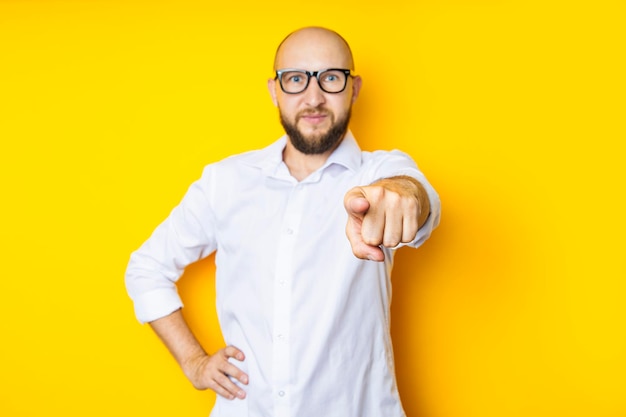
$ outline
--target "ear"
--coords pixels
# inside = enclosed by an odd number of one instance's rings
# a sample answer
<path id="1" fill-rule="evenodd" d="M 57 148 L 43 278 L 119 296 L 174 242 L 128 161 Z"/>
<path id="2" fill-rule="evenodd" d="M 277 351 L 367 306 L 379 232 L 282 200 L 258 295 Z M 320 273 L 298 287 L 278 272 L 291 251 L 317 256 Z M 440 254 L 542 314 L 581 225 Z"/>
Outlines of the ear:
<path id="1" fill-rule="evenodd" d="M 353 104 L 356 100 L 359 94 L 362 85 L 362 81 L 361 77 L 357 75 L 353 77 L 352 88 L 352 94 L 351 101 Z"/>
<path id="2" fill-rule="evenodd" d="M 267 86 L 273 103 L 277 108 L 278 104 L 276 94 L 276 80 L 274 79 L 268 79 Z"/>

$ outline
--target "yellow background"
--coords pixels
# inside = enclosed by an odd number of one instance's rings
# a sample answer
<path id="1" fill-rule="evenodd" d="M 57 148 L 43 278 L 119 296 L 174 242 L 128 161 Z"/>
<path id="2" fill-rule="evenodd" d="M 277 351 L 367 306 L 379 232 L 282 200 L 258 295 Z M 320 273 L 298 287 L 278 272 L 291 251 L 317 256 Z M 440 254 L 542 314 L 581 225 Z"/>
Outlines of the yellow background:
<path id="1" fill-rule="evenodd" d="M 355 106 L 352 128 L 364 149 L 400 148 L 412 154 L 440 193 L 444 208 L 441 227 L 422 249 L 399 251 L 394 278 L 393 333 L 401 394 L 409 417 L 626 417 L 625 248 L 624 192 L 625 8 L 624 1 L 406 0 L 347 2 L 272 2 L 128 1 L 0 1 L 0 177 L 2 182 L 0 328 L 0 416 L 207 416 L 214 399 L 210 392 L 195 392 L 149 328 L 136 323 L 122 281 L 129 253 L 141 244 L 178 201 L 204 165 L 235 153 L 269 144 L 282 132 L 266 89 L 275 47 L 287 32 L 311 23 L 335 28 L 350 41 L 365 88 Z M 214 315 L 212 259 L 191 267 L 181 285 L 188 318 L 209 351 L 222 346 Z"/>

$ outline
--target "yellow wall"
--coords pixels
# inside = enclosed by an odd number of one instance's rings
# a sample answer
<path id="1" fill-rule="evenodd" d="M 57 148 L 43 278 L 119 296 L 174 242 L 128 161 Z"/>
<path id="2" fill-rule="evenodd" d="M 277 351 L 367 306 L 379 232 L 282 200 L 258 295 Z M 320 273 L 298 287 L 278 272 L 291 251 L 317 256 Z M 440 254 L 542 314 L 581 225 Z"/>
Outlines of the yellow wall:
<path id="1" fill-rule="evenodd" d="M 410 417 L 626 417 L 625 247 L 624 192 L 625 5 L 623 1 L 411 0 L 287 4 L 283 2 L 231 1 L 216 7 L 208 1 L 0 1 L 0 177 L 2 182 L 0 328 L 0 416 L 206 416 L 214 399 L 210 392 L 195 392 L 147 326 L 136 323 L 122 281 L 128 257 L 178 201 L 204 165 L 234 153 L 267 145 L 282 133 L 265 87 L 276 45 L 289 30 L 314 23 L 335 28 L 351 42 L 365 87 L 354 111 L 353 130 L 365 149 L 401 148 L 412 154 L 440 192 L 444 209 L 441 227 L 420 251 L 400 251 L 394 278 L 393 328 L 399 384 Z M 221 346 L 214 315 L 211 259 L 190 269 L 182 286 L 189 319 L 209 350 Z"/>

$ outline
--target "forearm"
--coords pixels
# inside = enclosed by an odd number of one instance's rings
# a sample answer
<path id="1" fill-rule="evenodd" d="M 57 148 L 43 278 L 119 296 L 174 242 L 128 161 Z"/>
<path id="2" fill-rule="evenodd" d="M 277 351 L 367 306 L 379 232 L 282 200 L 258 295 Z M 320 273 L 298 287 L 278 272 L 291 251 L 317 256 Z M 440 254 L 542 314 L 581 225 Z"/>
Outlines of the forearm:
<path id="1" fill-rule="evenodd" d="M 187 377 L 191 379 L 189 364 L 201 357 L 207 356 L 207 354 L 191 331 L 182 313 L 180 308 L 169 315 L 153 321 L 149 323 L 151 327 L 166 346 L 180 366 Z"/>

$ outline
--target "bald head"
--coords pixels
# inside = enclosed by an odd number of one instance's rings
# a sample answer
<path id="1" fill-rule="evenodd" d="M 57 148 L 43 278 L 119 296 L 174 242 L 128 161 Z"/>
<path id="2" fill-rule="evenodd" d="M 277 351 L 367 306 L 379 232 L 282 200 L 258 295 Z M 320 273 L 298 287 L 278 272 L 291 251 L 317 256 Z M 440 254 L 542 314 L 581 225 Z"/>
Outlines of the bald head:
<path id="1" fill-rule="evenodd" d="M 274 70 L 285 68 L 293 68 L 315 70 L 330 68 L 344 68 L 354 70 L 354 64 L 352 54 L 349 46 L 345 39 L 335 32 L 326 28 L 318 27 L 306 27 L 291 33 L 282 41 L 277 50 L 274 62 Z"/>

